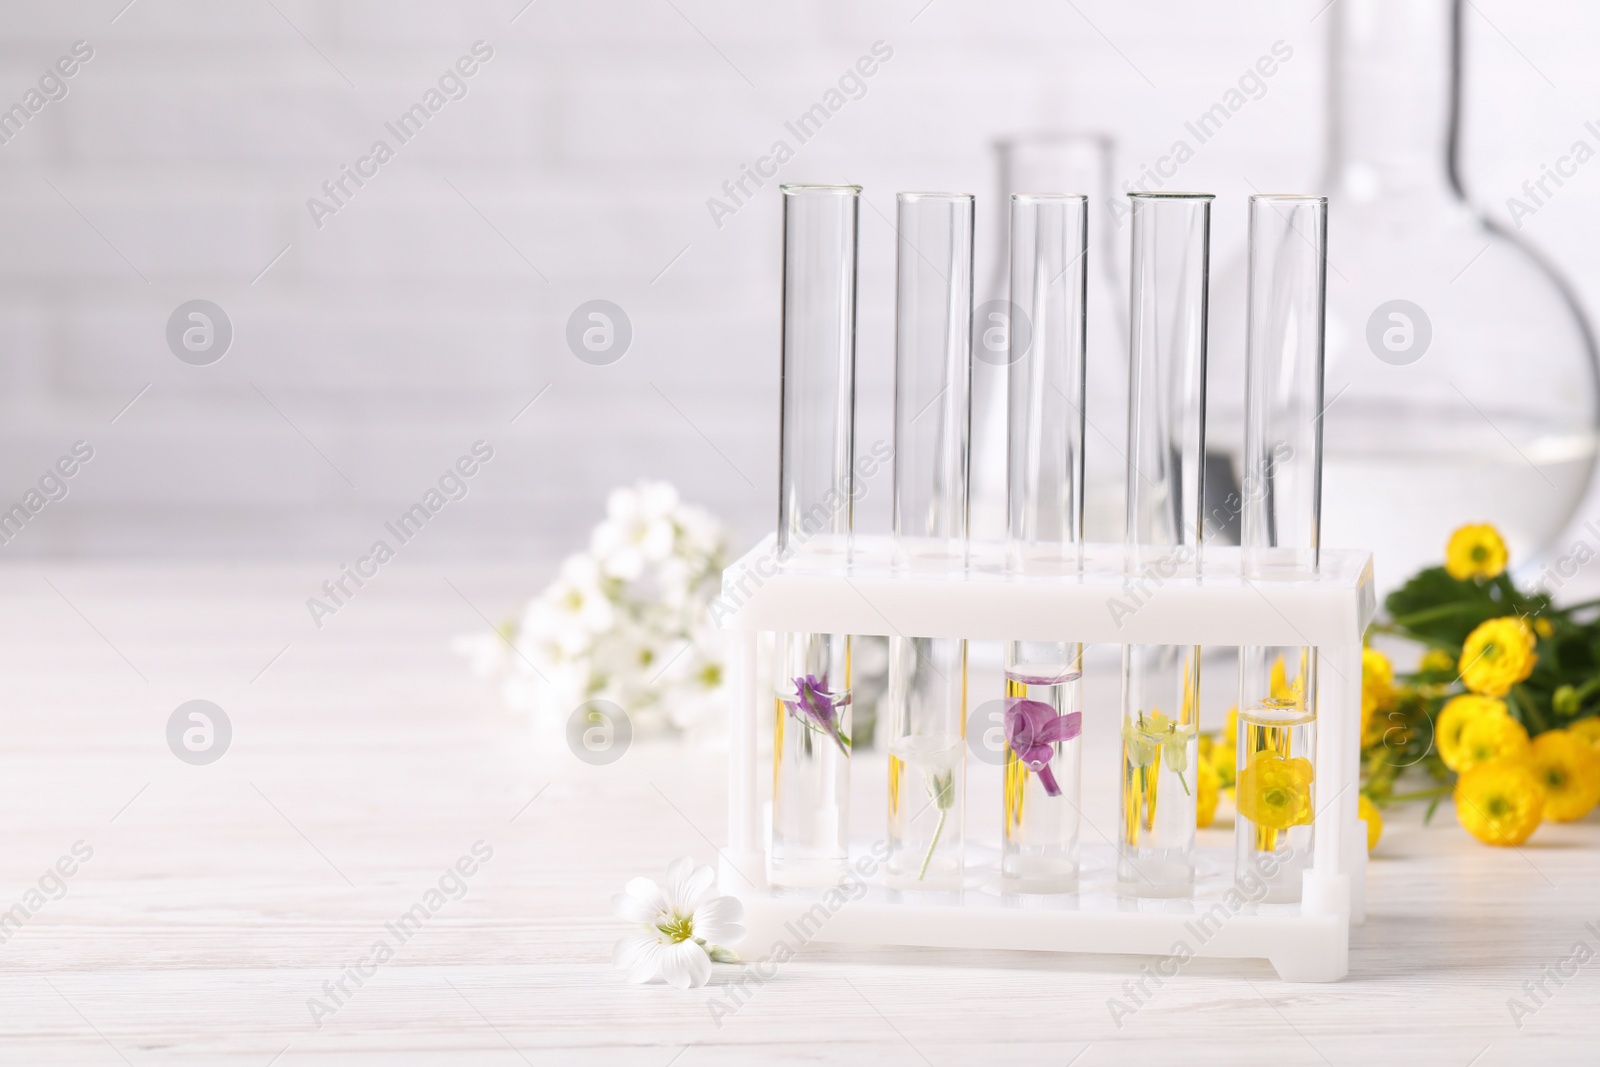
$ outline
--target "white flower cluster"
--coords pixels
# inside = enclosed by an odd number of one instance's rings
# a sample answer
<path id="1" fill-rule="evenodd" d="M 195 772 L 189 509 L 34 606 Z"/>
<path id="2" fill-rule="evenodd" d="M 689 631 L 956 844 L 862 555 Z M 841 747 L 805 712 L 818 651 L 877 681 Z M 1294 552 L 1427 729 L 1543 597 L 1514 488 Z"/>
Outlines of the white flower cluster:
<path id="1" fill-rule="evenodd" d="M 536 725 L 556 726 L 584 701 L 604 698 L 625 710 L 636 734 L 689 731 L 721 721 L 728 697 L 728 664 L 721 635 L 710 622 L 708 605 L 719 588 L 729 549 L 729 530 L 704 509 L 682 503 L 674 486 L 664 482 L 642 482 L 610 492 L 606 519 L 593 530 L 588 551 L 567 557 L 553 583 L 528 604 L 519 618 L 502 626 L 503 638 L 492 634 L 460 639 L 456 647 L 472 658 L 477 674 L 498 679 L 510 707 L 533 714 Z"/>

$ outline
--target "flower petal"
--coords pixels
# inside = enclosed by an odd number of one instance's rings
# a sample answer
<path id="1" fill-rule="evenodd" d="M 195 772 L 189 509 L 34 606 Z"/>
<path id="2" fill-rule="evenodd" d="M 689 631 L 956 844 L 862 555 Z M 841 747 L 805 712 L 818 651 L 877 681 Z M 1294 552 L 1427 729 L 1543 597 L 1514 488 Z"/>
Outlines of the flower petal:
<path id="1" fill-rule="evenodd" d="M 1082 712 L 1074 712 L 1055 717 L 1035 735 L 1035 741 L 1046 743 L 1070 740 L 1079 736 L 1081 732 Z"/>
<path id="2" fill-rule="evenodd" d="M 1036 772 L 1047 766 L 1054 754 L 1054 750 L 1047 744 L 1034 744 L 1019 754 L 1019 758 L 1032 770 Z"/>
<path id="3" fill-rule="evenodd" d="M 687 914 L 692 912 L 715 881 L 715 874 L 709 866 L 695 867 L 692 859 L 686 857 L 677 860 L 669 867 L 665 891 L 668 904 L 675 912 Z"/>
<path id="4" fill-rule="evenodd" d="M 1005 725 L 1008 739 L 1014 749 L 1020 753 L 1043 739 L 1042 734 L 1057 717 L 1054 707 L 1044 702 L 1020 698 L 1013 698 L 1008 701 L 1005 713 Z"/>
<path id="5" fill-rule="evenodd" d="M 734 897 L 720 896 L 703 901 L 694 911 L 692 916 L 694 935 L 713 945 L 724 946 L 735 944 L 743 938 L 745 930 L 739 922 L 743 917 L 743 905 Z"/>
<path id="6" fill-rule="evenodd" d="M 614 959 L 626 952 L 631 956 L 628 966 L 627 980 L 631 983 L 642 984 L 661 976 L 668 947 L 658 938 L 653 938 L 646 935 L 636 935 L 637 939 L 625 950 L 622 943 L 631 939 L 624 937 L 614 951 Z"/>
<path id="7" fill-rule="evenodd" d="M 651 879 L 639 877 L 630 880 L 625 888 L 625 892 L 614 897 L 615 912 L 618 917 L 631 922 L 653 925 L 659 915 L 667 910 L 667 900 L 660 886 Z"/>
<path id="8" fill-rule="evenodd" d="M 679 988 L 689 988 L 701 986 L 708 982 L 711 974 L 711 963 L 706 951 L 691 939 L 663 948 L 661 955 L 661 974 L 668 983 Z"/>
<path id="9" fill-rule="evenodd" d="M 616 941 L 613 952 L 613 963 L 621 969 L 631 969 L 643 954 L 648 952 L 650 946 L 660 946 L 663 942 L 662 935 L 652 929 L 639 931 L 625 935 Z"/>

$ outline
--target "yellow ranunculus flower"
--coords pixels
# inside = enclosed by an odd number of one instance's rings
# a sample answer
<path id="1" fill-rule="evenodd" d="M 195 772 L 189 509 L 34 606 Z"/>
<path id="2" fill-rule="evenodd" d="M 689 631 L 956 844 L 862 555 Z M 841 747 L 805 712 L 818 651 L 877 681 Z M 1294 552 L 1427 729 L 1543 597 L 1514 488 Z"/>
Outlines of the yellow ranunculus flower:
<path id="1" fill-rule="evenodd" d="M 1567 729 L 1569 733 L 1586 741 L 1599 752 L 1600 750 L 1600 717 L 1590 717 L 1573 722 Z"/>
<path id="2" fill-rule="evenodd" d="M 1481 764 L 1459 777 L 1455 788 L 1454 797 L 1458 820 L 1469 833 L 1485 843 L 1502 846 L 1516 846 L 1526 841 L 1541 822 L 1544 804 L 1544 791 L 1534 770 L 1522 759 L 1504 759 Z"/>
<path id="3" fill-rule="evenodd" d="M 1571 821 L 1584 817 L 1600 803 L 1600 754 L 1585 740 L 1563 730 L 1550 730 L 1533 739 L 1530 761 L 1545 790 L 1546 796 L 1544 817 L 1557 821 Z"/>
<path id="4" fill-rule="evenodd" d="M 1358 817 L 1366 823 L 1367 843 L 1367 848 L 1369 852 L 1374 848 L 1381 838 L 1383 827 L 1383 821 L 1381 813 L 1377 807 L 1366 795 L 1361 794 L 1358 801 Z"/>
<path id="5" fill-rule="evenodd" d="M 1486 716 L 1510 717 L 1506 705 L 1502 700 L 1462 693 L 1446 702 L 1434 725 L 1434 743 L 1445 765 L 1453 770 L 1463 770 L 1464 754 L 1462 743 L 1462 733 L 1467 724 L 1475 718 Z"/>
<path id="6" fill-rule="evenodd" d="M 1465 642 L 1459 664 L 1462 679 L 1469 690 L 1485 696 L 1504 697 L 1514 685 L 1528 678 L 1538 658 L 1534 651 L 1536 640 L 1534 633 L 1525 620 L 1513 615 L 1486 621 L 1474 629 Z"/>
<path id="7" fill-rule="evenodd" d="M 1507 715 L 1491 715 L 1470 717 L 1460 731 L 1455 767 L 1450 768 L 1462 774 L 1481 764 L 1507 758 L 1525 759 L 1531 749 L 1527 732 L 1520 722 Z"/>
<path id="8" fill-rule="evenodd" d="M 1394 675 L 1392 663 L 1384 653 L 1371 648 L 1364 648 L 1362 654 L 1361 736 L 1363 746 L 1371 745 L 1382 737 L 1383 729 L 1377 729 L 1377 738 L 1372 736 L 1375 727 L 1374 716 L 1378 711 L 1386 711 L 1392 706 L 1394 699 Z"/>
<path id="9" fill-rule="evenodd" d="M 1493 579 L 1504 571 L 1508 558 L 1507 548 L 1498 531 L 1490 524 L 1472 524 L 1460 527 L 1451 536 L 1446 549 L 1445 569 L 1451 577 L 1462 581 L 1476 579 Z"/>
<path id="10" fill-rule="evenodd" d="M 1222 789 L 1233 789 L 1236 783 L 1237 771 L 1238 726 L 1237 706 L 1229 710 L 1223 731 L 1211 748 L 1208 761 L 1219 776 L 1219 784 Z"/>
<path id="11" fill-rule="evenodd" d="M 1531 624 L 1538 637 L 1548 639 L 1554 634 L 1554 625 L 1549 619 L 1541 617 L 1537 617 L 1532 620 Z"/>
<path id="12" fill-rule="evenodd" d="M 1253 755 L 1239 774 L 1236 795 L 1237 811 L 1243 816 L 1259 826 L 1280 830 L 1312 823 L 1311 792 L 1313 769 L 1309 760 L 1302 757 L 1287 758 L 1261 750 Z"/>
<path id="13" fill-rule="evenodd" d="M 1197 827 L 1202 828 L 1208 827 L 1213 823 L 1220 793 L 1220 778 L 1214 766 L 1208 760 L 1201 760 L 1198 765 L 1198 782 L 1196 802 Z"/>
<path id="14" fill-rule="evenodd" d="M 1423 653 L 1419 665 L 1419 671 L 1432 672 L 1444 670 L 1454 670 L 1456 666 L 1456 659 L 1443 649 L 1431 648 Z"/>

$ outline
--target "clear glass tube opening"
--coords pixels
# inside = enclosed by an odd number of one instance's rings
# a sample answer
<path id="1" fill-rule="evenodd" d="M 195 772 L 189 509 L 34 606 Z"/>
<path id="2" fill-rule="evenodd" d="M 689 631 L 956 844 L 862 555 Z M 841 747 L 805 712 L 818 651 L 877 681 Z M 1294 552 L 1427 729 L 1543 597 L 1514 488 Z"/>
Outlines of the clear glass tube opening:
<path id="1" fill-rule="evenodd" d="M 848 553 L 852 518 L 850 486 L 854 451 L 854 413 L 859 186 L 786 185 L 782 187 L 784 233 L 780 439 L 780 499 L 776 544 L 781 558 L 796 553 Z"/>
<path id="2" fill-rule="evenodd" d="M 784 230 L 780 480 L 777 554 L 781 564 L 803 555 L 848 560 L 851 535 L 858 211 L 859 186 L 783 186 Z M 851 730 L 850 641 L 845 634 L 779 634 L 777 652 L 772 829 L 769 878 L 776 886 L 828 886 L 844 880 L 848 862 L 849 762 Z"/>
<path id="3" fill-rule="evenodd" d="M 1242 572 L 1250 580 L 1303 577 L 1315 572 L 1319 559 L 1325 328 L 1327 200 L 1321 196 L 1254 196 L 1249 201 L 1249 219 L 1244 462 L 1242 483 Z M 1312 865 L 1315 780 L 1317 654 L 1314 649 L 1298 647 L 1241 648 L 1237 767 L 1236 871 L 1238 879 L 1267 887 L 1267 901 L 1290 902 L 1301 899 L 1302 874 Z"/>
<path id="4" fill-rule="evenodd" d="M 898 202 L 894 495 L 895 562 L 900 567 L 964 568 L 967 556 L 970 418 L 973 231 L 974 203 L 971 194 L 901 193 Z M 959 890 L 964 876 L 965 740 L 967 661 L 965 640 L 891 637 L 888 693 L 889 729 L 888 882 L 903 889 Z"/>
<path id="5" fill-rule="evenodd" d="M 1183 193 L 1132 193 L 1132 226 L 1126 560 L 1130 575 L 1124 587 L 1126 607 L 1135 612 L 1168 582 L 1193 579 L 1199 572 L 1204 522 L 1205 387 L 1211 195 Z M 1122 698 L 1123 765 L 1118 867 L 1119 890 L 1133 896 L 1169 897 L 1193 893 L 1200 675 L 1200 646 L 1124 646 Z"/>

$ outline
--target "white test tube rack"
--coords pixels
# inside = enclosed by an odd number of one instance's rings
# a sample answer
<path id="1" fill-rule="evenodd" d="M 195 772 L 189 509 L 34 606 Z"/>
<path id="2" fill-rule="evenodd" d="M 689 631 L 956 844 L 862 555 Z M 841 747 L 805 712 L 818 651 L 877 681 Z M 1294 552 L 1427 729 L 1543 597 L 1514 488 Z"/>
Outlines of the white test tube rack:
<path id="1" fill-rule="evenodd" d="M 798 556 L 779 566 L 771 534 L 724 572 L 719 625 L 737 633 L 730 721 L 728 844 L 719 862 L 719 890 L 743 902 L 749 934 L 746 951 L 757 957 L 781 940 L 796 949 L 795 938 L 833 943 L 1172 956 L 1180 944 L 1194 957 L 1267 959 L 1284 982 L 1328 982 L 1347 975 L 1350 923 L 1363 921 L 1367 834 L 1358 814 L 1362 639 L 1376 607 L 1369 552 L 1322 550 L 1318 575 L 1288 580 L 1245 580 L 1239 573 L 1240 549 L 1206 547 L 1202 578 L 1163 579 L 1125 573 L 1123 545 L 1087 544 L 1081 576 L 1006 573 L 1002 546 L 974 544 L 966 572 L 910 573 L 890 569 L 890 538 L 857 536 L 848 566 Z M 872 883 L 866 893 L 817 913 L 827 890 L 777 890 L 767 883 L 770 806 L 758 792 L 758 716 L 774 714 L 771 679 L 759 677 L 758 638 L 763 631 L 1125 644 L 1316 647 L 1319 655 L 1313 861 L 1299 903 L 1231 905 L 1233 849 L 1208 850 L 1213 877 L 1199 880 L 1193 898 L 1152 901 L 1119 896 L 1111 877 L 1110 845 L 1083 845 L 1084 875 L 1077 892 L 1016 898 L 992 889 L 968 889 L 933 902 Z M 1143 602 L 1132 614 L 1111 610 L 1129 579 L 1142 583 Z M 1084 709 L 1086 718 L 1121 713 L 1113 707 Z"/>

